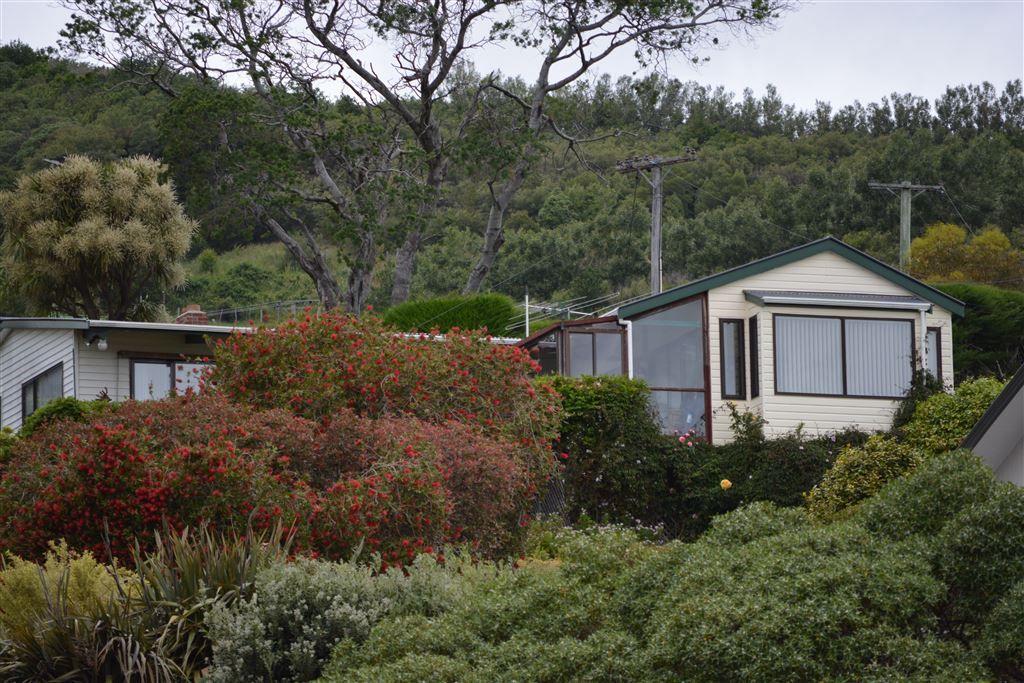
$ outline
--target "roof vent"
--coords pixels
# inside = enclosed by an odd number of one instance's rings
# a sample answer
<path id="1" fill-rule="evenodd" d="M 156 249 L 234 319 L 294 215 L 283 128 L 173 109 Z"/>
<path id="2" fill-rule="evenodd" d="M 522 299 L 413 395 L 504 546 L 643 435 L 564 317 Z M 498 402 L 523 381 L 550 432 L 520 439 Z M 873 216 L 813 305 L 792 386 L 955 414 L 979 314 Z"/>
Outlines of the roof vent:
<path id="1" fill-rule="evenodd" d="M 207 314 L 202 311 L 199 304 L 189 304 L 184 307 L 176 318 L 174 322 L 180 324 L 188 324 L 197 325 L 208 324 L 209 318 Z"/>

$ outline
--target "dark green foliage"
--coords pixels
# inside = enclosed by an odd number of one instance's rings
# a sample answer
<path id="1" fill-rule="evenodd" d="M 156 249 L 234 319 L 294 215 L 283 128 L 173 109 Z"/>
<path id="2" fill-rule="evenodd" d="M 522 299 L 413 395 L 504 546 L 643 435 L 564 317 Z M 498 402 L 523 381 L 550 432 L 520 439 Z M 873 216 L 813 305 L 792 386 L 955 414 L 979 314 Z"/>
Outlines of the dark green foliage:
<path id="1" fill-rule="evenodd" d="M 663 526 L 669 535 L 691 538 L 701 534 L 714 516 L 751 501 L 769 501 L 781 506 L 802 505 L 804 493 L 815 486 L 830 466 L 838 449 L 831 437 L 811 440 L 794 436 L 766 441 L 758 424 L 751 423 L 745 430 L 738 427 L 745 414 L 737 414 L 735 422 L 742 438 L 725 446 L 712 446 L 695 437 L 663 436 L 649 405 L 649 390 L 643 382 L 622 377 L 585 377 L 577 379 L 553 375 L 545 378 L 563 397 L 564 416 L 558 448 L 568 454 L 564 474 L 569 519 L 576 519 L 582 512 L 602 521 Z"/>
<path id="2" fill-rule="evenodd" d="M 926 370 L 919 367 L 915 367 L 912 374 L 910 387 L 905 395 L 899 403 L 893 417 L 892 430 L 898 430 L 910 422 L 918 405 L 933 395 L 943 391 L 944 387 L 941 378 L 935 378 Z"/>
<path id="3" fill-rule="evenodd" d="M 1021 580 L 1001 598 L 998 604 L 990 613 L 984 623 L 975 645 L 978 654 L 1002 680 L 1024 680 L 1024 580 Z"/>
<path id="4" fill-rule="evenodd" d="M 111 405 L 110 401 L 102 400 L 82 401 L 69 396 L 51 401 L 38 409 L 26 418 L 18 433 L 19 437 L 26 438 L 45 425 L 54 420 L 69 420 L 79 422 L 84 421 L 94 414 L 104 411 Z"/>
<path id="5" fill-rule="evenodd" d="M 476 330 L 486 328 L 492 335 L 503 336 L 511 332 L 510 325 L 517 312 L 517 305 L 510 297 L 497 294 L 478 294 L 476 295 L 441 297 L 407 302 L 388 309 L 382 317 L 386 323 L 400 330 L 410 332 L 429 332 L 435 328 L 443 333 L 453 328 L 465 330 Z"/>
<path id="6" fill-rule="evenodd" d="M 1024 488 L 1005 482 L 1000 482 L 989 497 L 968 507 L 943 528 L 935 540 L 938 574 L 948 585 L 948 595 L 944 615 L 951 625 L 967 627 L 980 623 L 988 612 L 1011 587 L 1024 578 Z"/>
<path id="7" fill-rule="evenodd" d="M 992 494 L 995 478 L 990 468 L 983 464 L 980 459 L 966 451 L 958 451 L 929 458 L 916 469 L 913 476 L 898 478 L 864 504 L 861 514 L 867 528 L 876 534 L 895 540 L 901 540 L 917 535 L 932 536 L 965 508 L 984 501 Z M 935 505 L 935 499 L 942 500 L 942 505 Z"/>
<path id="8" fill-rule="evenodd" d="M 885 486 L 931 457 L 958 448 L 961 442 L 1002 389 L 1003 384 L 988 377 L 964 382 L 951 394 L 940 392 L 917 404 L 910 421 L 890 435 L 874 434 L 865 443 L 842 449 L 833 467 L 807 497 L 808 508 L 818 519 L 827 519 L 843 513 L 848 508 L 873 495 Z"/>
<path id="9" fill-rule="evenodd" d="M 1008 290 L 989 285 L 957 283 L 938 285 L 940 290 L 965 302 L 967 307 L 964 319 L 956 321 L 953 327 L 954 368 L 958 381 L 963 378 L 985 376 L 1006 377 L 1013 374 L 1024 362 L 1024 292 Z"/>

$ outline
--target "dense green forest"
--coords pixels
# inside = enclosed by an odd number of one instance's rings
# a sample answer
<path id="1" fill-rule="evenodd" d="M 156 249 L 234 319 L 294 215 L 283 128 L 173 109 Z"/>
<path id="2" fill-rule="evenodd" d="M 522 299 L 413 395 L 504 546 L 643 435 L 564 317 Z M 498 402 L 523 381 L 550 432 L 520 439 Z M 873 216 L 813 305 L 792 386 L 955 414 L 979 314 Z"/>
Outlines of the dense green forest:
<path id="1" fill-rule="evenodd" d="M 639 155 L 680 153 L 686 146 L 697 149 L 698 160 L 673 166 L 665 182 L 664 278 L 669 286 L 831 233 L 892 263 L 897 256 L 898 201 L 889 194 L 868 189 L 868 180 L 943 183 L 948 194 L 929 193 L 913 200 L 915 236 L 936 221 L 957 224 L 975 233 L 988 224 L 1000 227 L 1017 247 L 1024 246 L 1024 113 L 1021 83 L 949 86 L 944 93 L 896 94 L 871 104 L 819 105 L 812 111 L 797 110 L 770 86 L 763 96 L 747 90 L 740 94 L 660 75 L 597 79 L 560 91 L 548 105 L 548 115 L 580 142 L 571 145 L 557 135 L 545 138 L 505 216 L 505 241 L 482 289 L 543 300 L 643 293 L 646 286 L 650 191 L 644 179 L 614 172 L 615 161 Z M 260 167 L 267 186 L 295 172 L 288 165 L 294 156 L 260 130 L 246 129 L 245 112 L 258 115 L 258 103 L 249 91 L 184 85 L 173 96 L 116 71 L 88 66 L 14 43 L 0 48 L 0 189 L 11 189 L 17 177 L 76 153 L 103 160 L 146 154 L 165 161 L 188 213 L 200 223 L 185 289 L 161 294 L 169 310 L 191 299 L 210 309 L 249 305 L 268 300 L 317 297 L 317 289 L 281 247 L 244 248 L 275 241 L 261 216 L 252 211 L 218 147 L 218 136 L 228 124 Z M 502 114 L 498 105 L 478 127 L 476 142 L 449 168 L 439 209 L 420 226 L 425 235 L 411 286 L 413 298 L 460 292 L 480 252 L 490 202 L 489 183 L 500 177 Z M 380 308 L 389 304 L 394 260 L 403 222 L 425 219 L 394 210 L 378 242 L 368 302 Z M 357 248 L 311 208 L 297 217 L 320 239 L 341 283 Z M 359 105 L 342 99 L 336 103 L 337 136 L 364 134 L 352 117 Z M 462 105 L 457 90 L 441 104 L 455 113 Z M 484 162 L 472 156 L 484 147 L 492 149 Z M 524 84 L 509 80 L 503 87 L 514 92 Z M 1020 289 L 1024 282 L 998 282 Z"/>

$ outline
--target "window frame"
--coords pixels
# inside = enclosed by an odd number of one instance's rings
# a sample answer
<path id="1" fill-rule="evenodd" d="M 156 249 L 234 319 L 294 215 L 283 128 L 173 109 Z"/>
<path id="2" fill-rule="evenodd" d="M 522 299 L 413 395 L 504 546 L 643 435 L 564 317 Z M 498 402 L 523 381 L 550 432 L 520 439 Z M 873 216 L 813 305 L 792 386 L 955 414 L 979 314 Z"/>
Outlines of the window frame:
<path id="1" fill-rule="evenodd" d="M 737 400 L 746 400 L 747 396 L 746 374 L 745 319 L 719 318 L 719 327 L 720 394 L 722 399 Z M 736 335 L 734 339 L 734 348 L 733 361 L 736 366 L 736 392 L 732 394 L 726 392 L 726 354 L 724 341 L 726 336 L 725 327 L 730 324 L 735 325 Z"/>
<path id="2" fill-rule="evenodd" d="M 748 319 L 748 341 L 749 349 L 750 377 L 749 388 L 751 400 L 760 397 L 759 374 L 760 369 L 759 346 L 759 316 L 756 314 Z"/>
<path id="3" fill-rule="evenodd" d="M 798 396 L 886 400 L 900 400 L 905 396 L 851 394 L 848 390 L 846 321 L 878 321 L 910 324 L 910 338 L 909 359 L 911 374 L 914 370 L 916 353 L 916 321 L 911 318 L 900 318 L 816 315 L 808 315 L 784 313 L 772 315 L 772 354 L 774 394 L 782 396 Z M 842 393 L 816 393 L 785 391 L 780 391 L 778 387 L 778 352 L 777 319 L 780 317 L 831 319 L 840 320 L 840 363 L 843 389 Z"/>
<path id="4" fill-rule="evenodd" d="M 205 357 L 190 357 L 184 358 L 171 356 L 166 354 L 153 353 L 149 354 L 140 353 L 129 356 L 129 394 L 130 400 L 161 400 L 156 398 L 138 398 L 135 394 L 135 363 L 140 363 L 152 365 L 167 365 L 170 378 L 170 394 L 162 398 L 167 398 L 178 393 L 177 382 L 177 365 L 187 364 L 198 365 L 214 365 L 215 361 L 211 358 Z"/>
<path id="5" fill-rule="evenodd" d="M 936 336 L 936 340 L 935 349 L 936 347 L 935 360 L 936 374 L 935 378 L 942 382 L 944 381 L 943 376 L 942 349 L 942 327 L 930 326 L 926 328 L 926 334 L 925 343 L 927 349 L 927 338 L 933 331 Z"/>
<path id="6" fill-rule="evenodd" d="M 30 415 L 40 409 L 38 394 L 38 383 L 41 378 L 55 370 L 59 370 L 61 391 L 59 398 L 64 398 L 64 362 L 60 361 L 26 381 L 21 383 L 21 405 L 22 423 Z M 30 384 L 32 387 L 34 410 L 30 413 L 26 413 L 25 396 L 25 390 Z"/>
<path id="7" fill-rule="evenodd" d="M 586 334 L 590 336 L 591 350 L 591 372 L 584 375 L 597 377 L 604 376 L 628 376 L 628 357 L 627 340 L 624 328 L 617 329 L 601 328 L 591 326 L 568 326 L 562 330 L 564 350 L 562 354 L 564 358 L 564 366 L 561 374 L 568 377 L 573 377 L 571 360 L 572 346 L 571 334 Z M 596 338 L 597 334 L 614 335 L 618 336 L 620 349 L 619 362 L 620 373 L 613 375 L 595 375 L 597 360 L 597 342 Z"/>
<path id="8" fill-rule="evenodd" d="M 711 384 L 710 353 L 710 324 L 711 320 L 707 292 L 703 292 L 681 300 L 663 305 L 633 316 L 627 319 L 632 322 L 654 315 L 678 306 L 683 306 L 696 301 L 701 301 L 701 332 L 703 364 L 702 372 L 703 387 L 673 387 L 649 385 L 649 391 L 693 393 L 702 393 L 704 398 L 704 414 L 698 423 L 703 426 L 703 439 L 709 443 L 713 442 L 713 425 L 712 412 L 713 395 Z M 628 352 L 632 354 L 634 349 L 630 348 Z"/>

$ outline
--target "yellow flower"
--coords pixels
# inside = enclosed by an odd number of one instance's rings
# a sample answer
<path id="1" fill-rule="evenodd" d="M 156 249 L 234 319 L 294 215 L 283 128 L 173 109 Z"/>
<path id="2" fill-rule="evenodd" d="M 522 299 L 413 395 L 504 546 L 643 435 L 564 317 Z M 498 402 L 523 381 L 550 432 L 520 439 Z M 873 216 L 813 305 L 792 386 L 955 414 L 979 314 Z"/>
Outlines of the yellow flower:
<path id="1" fill-rule="evenodd" d="M 732 487 L 732 483 L 731 481 L 727 479 L 723 479 L 720 484 L 720 485 L 723 490 L 727 490 L 731 488 Z"/>

